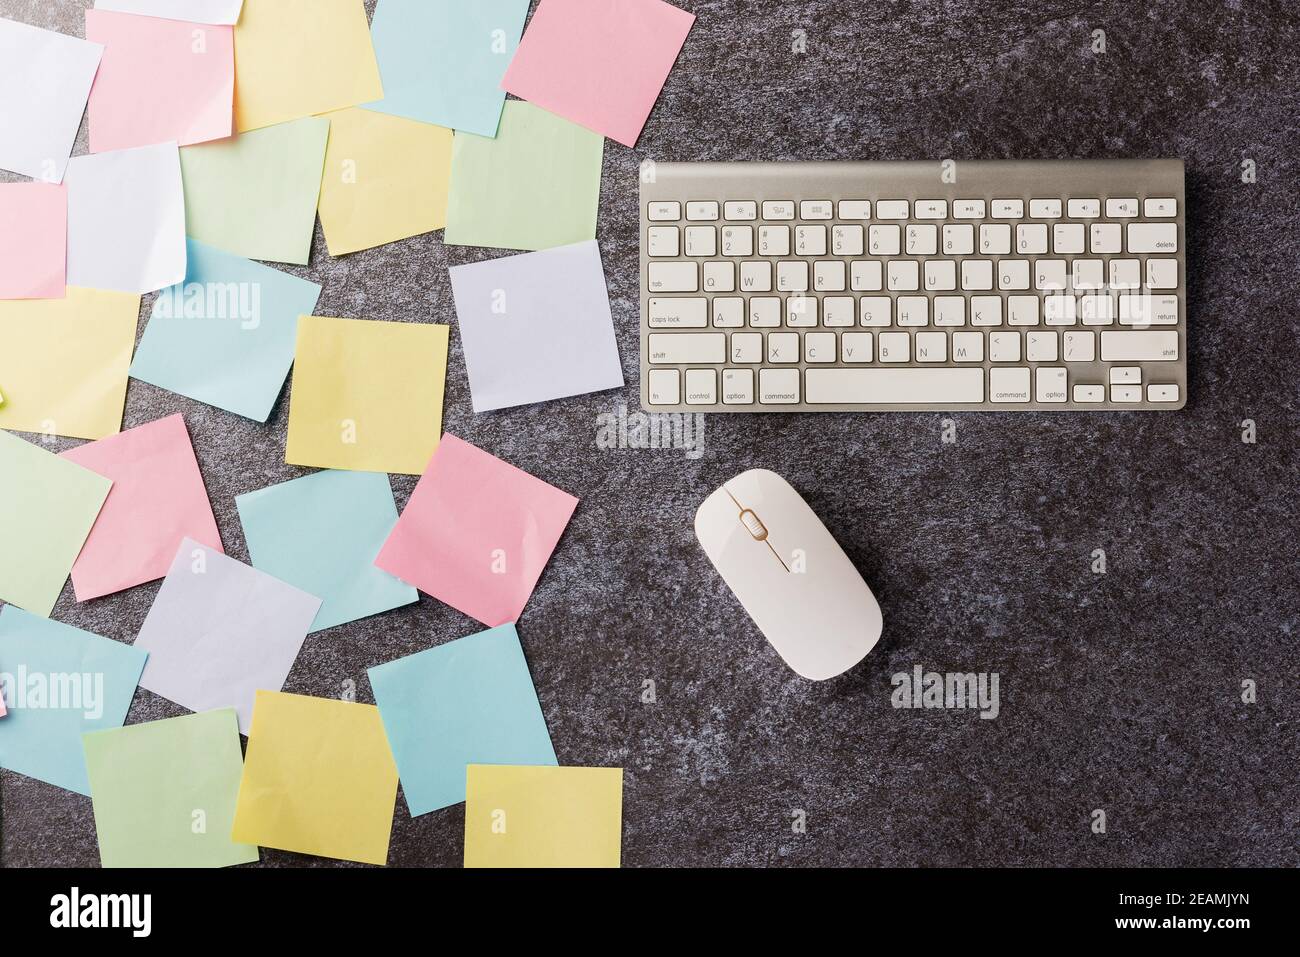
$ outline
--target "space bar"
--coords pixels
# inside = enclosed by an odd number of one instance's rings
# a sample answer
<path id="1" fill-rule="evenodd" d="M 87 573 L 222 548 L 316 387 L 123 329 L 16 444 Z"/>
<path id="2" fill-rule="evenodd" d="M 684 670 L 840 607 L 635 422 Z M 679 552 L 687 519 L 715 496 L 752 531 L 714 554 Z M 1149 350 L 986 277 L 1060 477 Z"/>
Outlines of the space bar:
<path id="1" fill-rule="evenodd" d="M 925 404 L 980 403 L 984 402 L 984 373 L 982 368 L 900 369 L 864 369 L 835 368 L 806 370 L 805 400 L 809 404 Z"/>

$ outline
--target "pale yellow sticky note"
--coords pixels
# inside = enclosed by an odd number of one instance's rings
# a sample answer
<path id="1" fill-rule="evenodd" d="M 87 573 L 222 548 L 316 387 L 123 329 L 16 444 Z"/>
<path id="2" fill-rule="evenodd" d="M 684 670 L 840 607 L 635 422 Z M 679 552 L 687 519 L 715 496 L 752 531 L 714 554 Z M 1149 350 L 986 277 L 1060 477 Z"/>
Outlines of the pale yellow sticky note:
<path id="1" fill-rule="evenodd" d="M 382 85 L 362 0 L 245 0 L 239 20 L 234 29 L 235 67 L 234 118 L 238 133 L 295 119 L 383 99 Z"/>
<path id="2" fill-rule="evenodd" d="M 141 298 L 138 294 L 68 287 L 64 299 L 0 300 L 0 381 L 4 382 L 5 400 L 0 406 L 0 429 L 95 439 L 120 432 L 128 375 L 135 338 Z"/>
<path id="3" fill-rule="evenodd" d="M 442 416 L 448 346 L 448 326 L 414 322 L 394 322 L 310 316 L 299 317 L 285 461 L 295 465 L 421 475 L 441 438 Z"/>
<path id="4" fill-rule="evenodd" d="M 479 765 L 468 765 L 464 853 L 465 867 L 616 867 L 620 865 L 623 772 L 621 768 Z"/>
<path id="5" fill-rule="evenodd" d="M 398 775 L 376 706 L 262 690 L 257 692 L 231 837 L 232 841 L 327 857 L 381 865 L 386 863 L 397 790 Z"/>
<path id="6" fill-rule="evenodd" d="M 328 114 L 331 125 L 319 200 L 320 216 L 330 254 L 336 256 L 445 228 L 453 137 L 451 129 L 356 107 Z"/>

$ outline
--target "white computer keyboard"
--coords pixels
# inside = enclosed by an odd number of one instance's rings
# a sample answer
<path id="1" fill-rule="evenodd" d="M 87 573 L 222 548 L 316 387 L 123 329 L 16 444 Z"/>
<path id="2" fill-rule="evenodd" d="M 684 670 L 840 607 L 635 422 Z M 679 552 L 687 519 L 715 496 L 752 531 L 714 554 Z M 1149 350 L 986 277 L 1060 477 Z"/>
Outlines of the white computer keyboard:
<path id="1" fill-rule="evenodd" d="M 745 163 L 656 164 L 643 175 L 641 190 L 641 393 L 646 410 L 743 412 L 875 410 L 1178 409 L 1187 401 L 1184 165 L 1178 160 Z"/>

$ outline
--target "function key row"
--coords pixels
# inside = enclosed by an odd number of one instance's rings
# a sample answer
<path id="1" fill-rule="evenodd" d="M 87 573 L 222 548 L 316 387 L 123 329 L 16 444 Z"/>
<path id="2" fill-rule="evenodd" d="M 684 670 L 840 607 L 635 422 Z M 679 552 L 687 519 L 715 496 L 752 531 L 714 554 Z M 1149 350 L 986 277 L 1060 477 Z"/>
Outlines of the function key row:
<path id="1" fill-rule="evenodd" d="M 829 200 L 791 201 L 730 201 L 692 201 L 685 204 L 686 220 L 696 222 L 714 222 L 720 219 L 737 222 L 754 221 L 760 218 L 771 221 L 791 221 L 797 218 L 807 221 L 832 220 L 837 209 L 840 220 L 863 220 L 871 218 L 872 203 L 867 200 L 842 200 L 837 204 Z M 875 218 L 879 220 L 942 220 L 950 218 L 948 200 L 882 200 L 875 201 Z M 990 202 L 983 200 L 954 200 L 951 204 L 951 218 L 977 220 L 986 218 L 1016 220 L 1026 218 L 1026 202 L 1022 199 L 995 199 Z M 1064 211 L 1072 219 L 1101 219 L 1103 202 L 1100 198 L 1069 199 L 1064 205 L 1061 199 L 1030 199 L 1028 205 L 1028 218 L 1045 220 L 1060 219 Z M 1172 218 L 1177 216 L 1177 200 L 1172 198 L 1149 198 L 1140 203 L 1137 198 L 1105 199 L 1105 214 L 1108 219 L 1132 219 L 1144 214 L 1146 218 Z M 678 201 L 654 201 L 648 205 L 648 220 L 656 222 L 676 222 L 682 219 L 682 203 Z"/>

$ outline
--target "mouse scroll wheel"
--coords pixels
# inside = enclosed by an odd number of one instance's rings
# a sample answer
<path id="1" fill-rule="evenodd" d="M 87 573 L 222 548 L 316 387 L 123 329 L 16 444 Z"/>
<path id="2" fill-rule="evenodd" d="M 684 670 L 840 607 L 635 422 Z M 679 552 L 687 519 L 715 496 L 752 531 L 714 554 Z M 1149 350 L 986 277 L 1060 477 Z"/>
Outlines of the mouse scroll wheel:
<path id="1" fill-rule="evenodd" d="M 740 520 L 756 541 L 765 541 L 768 537 L 768 531 L 762 522 L 755 513 L 750 510 L 746 509 L 740 513 Z"/>

